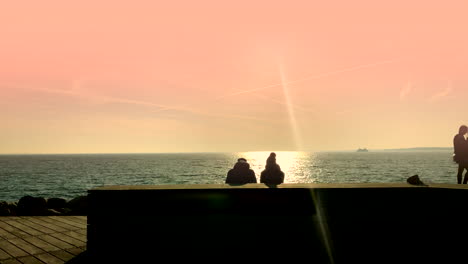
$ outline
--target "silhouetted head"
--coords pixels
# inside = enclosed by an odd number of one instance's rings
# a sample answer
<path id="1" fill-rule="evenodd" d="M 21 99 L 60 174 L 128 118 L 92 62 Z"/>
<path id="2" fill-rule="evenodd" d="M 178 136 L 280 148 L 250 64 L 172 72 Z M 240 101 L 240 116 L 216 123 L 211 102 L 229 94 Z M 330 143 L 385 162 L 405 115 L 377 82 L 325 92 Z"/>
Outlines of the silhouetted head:
<path id="1" fill-rule="evenodd" d="M 460 126 L 459 130 L 459 134 L 461 135 L 465 135 L 468 131 L 468 127 L 465 125 L 461 125 L 463 126 Z"/>
<path id="2" fill-rule="evenodd" d="M 271 152 L 269 158 L 268 156 L 265 168 L 267 170 L 280 170 L 280 168 L 278 164 L 276 162 L 276 154 L 273 152 Z"/>
<path id="3" fill-rule="evenodd" d="M 250 167 L 250 165 L 248 164 L 246 159 L 244 158 L 239 158 L 237 162 L 234 166 L 234 169 L 249 169 Z"/>
<path id="4" fill-rule="evenodd" d="M 276 164 L 276 154 L 273 152 L 272 151 L 267 159 L 266 163 L 268 164 L 266 165 L 272 164 Z"/>

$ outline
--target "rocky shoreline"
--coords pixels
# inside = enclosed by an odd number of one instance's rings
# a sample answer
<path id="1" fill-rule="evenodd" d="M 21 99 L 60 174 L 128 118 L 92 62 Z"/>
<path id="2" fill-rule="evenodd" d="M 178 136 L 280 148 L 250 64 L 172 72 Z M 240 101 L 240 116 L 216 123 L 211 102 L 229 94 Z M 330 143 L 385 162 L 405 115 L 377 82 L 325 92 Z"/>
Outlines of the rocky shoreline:
<path id="1" fill-rule="evenodd" d="M 79 196 L 70 200 L 66 200 L 62 198 L 48 198 L 28 196 L 24 196 L 16 202 L 10 202 L 0 201 L 0 216 L 31 216 L 74 215 L 87 215 L 87 209 L 88 205 L 87 196 Z"/>

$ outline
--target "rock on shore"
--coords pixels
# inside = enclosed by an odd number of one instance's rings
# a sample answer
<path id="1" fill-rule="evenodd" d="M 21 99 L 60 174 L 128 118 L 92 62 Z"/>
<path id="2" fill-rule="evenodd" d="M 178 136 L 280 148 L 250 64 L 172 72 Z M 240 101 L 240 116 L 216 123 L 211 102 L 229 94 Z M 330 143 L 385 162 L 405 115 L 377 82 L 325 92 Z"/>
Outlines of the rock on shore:
<path id="1" fill-rule="evenodd" d="M 48 198 L 28 196 L 24 196 L 17 202 L 10 202 L 0 201 L 0 216 L 39 216 L 62 215 L 87 215 L 87 196 L 78 196 L 68 201 L 61 198 Z"/>

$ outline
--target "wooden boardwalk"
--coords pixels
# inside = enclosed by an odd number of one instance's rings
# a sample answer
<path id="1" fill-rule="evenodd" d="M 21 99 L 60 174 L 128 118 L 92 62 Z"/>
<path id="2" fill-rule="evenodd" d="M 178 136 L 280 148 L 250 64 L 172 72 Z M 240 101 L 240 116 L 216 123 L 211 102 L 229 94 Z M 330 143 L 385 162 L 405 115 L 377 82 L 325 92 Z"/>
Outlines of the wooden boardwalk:
<path id="1" fill-rule="evenodd" d="M 86 250 L 86 244 L 87 216 L 26 216 L 22 217 L 0 217 L 0 264 L 54 264 L 65 263 Z"/>

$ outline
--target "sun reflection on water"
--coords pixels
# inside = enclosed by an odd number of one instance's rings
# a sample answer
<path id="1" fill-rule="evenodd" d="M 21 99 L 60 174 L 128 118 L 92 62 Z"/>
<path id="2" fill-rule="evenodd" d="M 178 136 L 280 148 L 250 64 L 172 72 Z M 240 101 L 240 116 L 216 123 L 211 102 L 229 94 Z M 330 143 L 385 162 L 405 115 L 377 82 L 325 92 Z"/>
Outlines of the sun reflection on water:
<path id="1" fill-rule="evenodd" d="M 281 167 L 281 169 L 285 174 L 285 183 L 299 183 L 314 182 L 313 178 L 310 172 L 310 168 L 314 165 L 315 160 L 310 153 L 293 151 L 272 151 L 276 153 L 276 160 L 277 164 Z M 257 151 L 253 152 L 246 152 L 238 153 L 239 157 L 243 157 L 246 158 L 251 167 L 255 172 L 258 180 L 260 177 L 261 172 L 265 169 L 266 161 L 269 156 L 271 152 L 269 151 Z"/>

